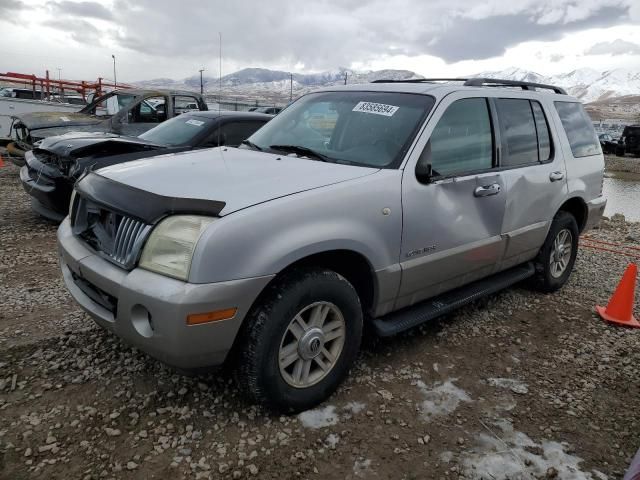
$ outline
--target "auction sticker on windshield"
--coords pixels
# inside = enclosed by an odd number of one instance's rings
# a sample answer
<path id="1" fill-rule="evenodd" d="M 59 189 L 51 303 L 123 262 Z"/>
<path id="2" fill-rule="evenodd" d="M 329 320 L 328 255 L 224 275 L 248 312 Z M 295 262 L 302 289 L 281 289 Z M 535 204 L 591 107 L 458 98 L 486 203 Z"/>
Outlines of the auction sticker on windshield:
<path id="1" fill-rule="evenodd" d="M 191 125 L 197 126 L 199 127 L 203 125 L 206 122 L 193 119 L 190 119 L 185 122 L 185 123 Z"/>
<path id="2" fill-rule="evenodd" d="M 392 117 L 399 108 L 398 106 L 389 105 L 385 104 L 369 102 L 361 101 L 354 107 L 352 111 L 357 112 L 376 114 L 381 115 Z"/>

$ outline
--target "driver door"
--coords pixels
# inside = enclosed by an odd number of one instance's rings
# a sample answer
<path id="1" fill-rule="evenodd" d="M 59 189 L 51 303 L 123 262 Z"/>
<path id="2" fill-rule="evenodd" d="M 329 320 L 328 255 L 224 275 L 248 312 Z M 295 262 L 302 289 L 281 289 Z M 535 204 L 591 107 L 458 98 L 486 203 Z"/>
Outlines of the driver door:
<path id="1" fill-rule="evenodd" d="M 401 253 L 402 280 L 396 308 L 402 308 L 496 272 L 504 248 L 501 230 L 505 209 L 504 179 L 496 167 L 495 139 L 491 109 L 487 98 L 461 92 L 448 96 L 440 103 L 406 165 L 403 175 L 402 195 L 403 211 L 403 229 Z M 429 180 L 415 173 L 418 166 L 425 168 L 429 163 L 434 171 Z"/>
<path id="2" fill-rule="evenodd" d="M 120 123 L 120 130 L 118 133 L 131 136 L 137 136 L 156 126 L 160 123 L 167 119 L 167 98 L 163 96 L 146 98 L 129 106 L 125 111 L 121 111 L 121 115 L 119 115 Z"/>

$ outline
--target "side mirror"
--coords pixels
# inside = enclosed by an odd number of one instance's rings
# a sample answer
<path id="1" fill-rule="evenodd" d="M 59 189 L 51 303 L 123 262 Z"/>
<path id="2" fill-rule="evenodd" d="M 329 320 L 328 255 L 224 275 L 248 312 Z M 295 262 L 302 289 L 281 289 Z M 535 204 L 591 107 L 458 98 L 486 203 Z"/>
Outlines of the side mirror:
<path id="1" fill-rule="evenodd" d="M 433 169 L 431 163 L 418 163 L 416 167 L 416 177 L 419 182 L 426 184 L 430 183 L 433 177 Z"/>

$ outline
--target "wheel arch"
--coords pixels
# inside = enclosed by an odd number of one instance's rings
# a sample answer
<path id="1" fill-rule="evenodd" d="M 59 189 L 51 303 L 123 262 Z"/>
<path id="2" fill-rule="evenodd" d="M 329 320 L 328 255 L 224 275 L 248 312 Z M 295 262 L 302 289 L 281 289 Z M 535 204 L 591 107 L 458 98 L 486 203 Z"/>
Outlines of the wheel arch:
<path id="1" fill-rule="evenodd" d="M 358 294 L 365 314 L 371 311 L 376 302 L 378 287 L 375 272 L 369 260 L 361 253 L 348 249 L 334 249 L 313 253 L 297 259 L 281 269 L 263 290 L 254 303 L 256 304 L 271 285 L 276 282 L 286 273 L 294 269 L 303 268 L 326 268 L 334 271 L 347 279 L 353 286 Z"/>
<path id="2" fill-rule="evenodd" d="M 259 305 L 269 293 L 274 284 L 280 281 L 284 275 L 293 270 L 301 268 L 326 268 L 334 271 L 348 280 L 354 287 L 360 299 L 365 320 L 373 310 L 377 300 L 378 290 L 378 282 L 372 265 L 364 255 L 354 250 L 346 249 L 336 249 L 317 252 L 304 256 L 293 261 L 279 271 L 262 290 L 255 299 L 248 311 L 252 311 Z M 226 362 L 232 363 L 237 361 L 237 356 L 247 322 L 247 317 L 245 317 L 237 333 Z"/>
<path id="3" fill-rule="evenodd" d="M 576 220 L 578 227 L 579 232 L 583 231 L 587 223 L 588 217 L 588 208 L 586 203 L 583 198 L 579 197 L 572 197 L 564 202 L 557 211 L 564 211 L 571 214 Z"/>

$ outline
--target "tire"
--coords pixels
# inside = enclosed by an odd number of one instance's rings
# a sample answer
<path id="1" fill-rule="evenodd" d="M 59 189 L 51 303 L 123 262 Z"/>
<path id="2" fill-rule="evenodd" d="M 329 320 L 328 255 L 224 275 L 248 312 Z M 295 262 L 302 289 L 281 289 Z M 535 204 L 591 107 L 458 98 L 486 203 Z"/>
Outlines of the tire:
<path id="1" fill-rule="evenodd" d="M 548 293 L 558 290 L 566 283 L 573 269 L 577 253 L 579 232 L 577 223 L 573 215 L 564 211 L 559 211 L 554 218 L 547 236 L 543 245 L 534 261 L 535 269 L 533 284 L 536 289 Z M 556 242 L 560 242 L 564 245 L 557 249 Z M 556 250 L 560 252 L 559 256 L 555 255 Z M 570 251 L 566 252 L 568 244 Z"/>
<path id="2" fill-rule="evenodd" d="M 268 288 L 246 318 L 240 335 L 235 378 L 251 399 L 277 411 L 292 413 L 308 409 L 320 403 L 332 394 L 347 374 L 357 356 L 361 342 L 363 323 L 362 307 L 356 290 L 344 277 L 330 270 L 316 268 L 289 271 Z M 312 318 L 320 318 L 325 314 L 325 320 L 319 320 L 314 324 Z M 299 323 L 298 318 L 302 318 L 303 324 Z"/>
<path id="3" fill-rule="evenodd" d="M 616 156 L 623 157 L 625 156 L 625 151 L 622 149 L 616 149 L 615 154 Z"/>

